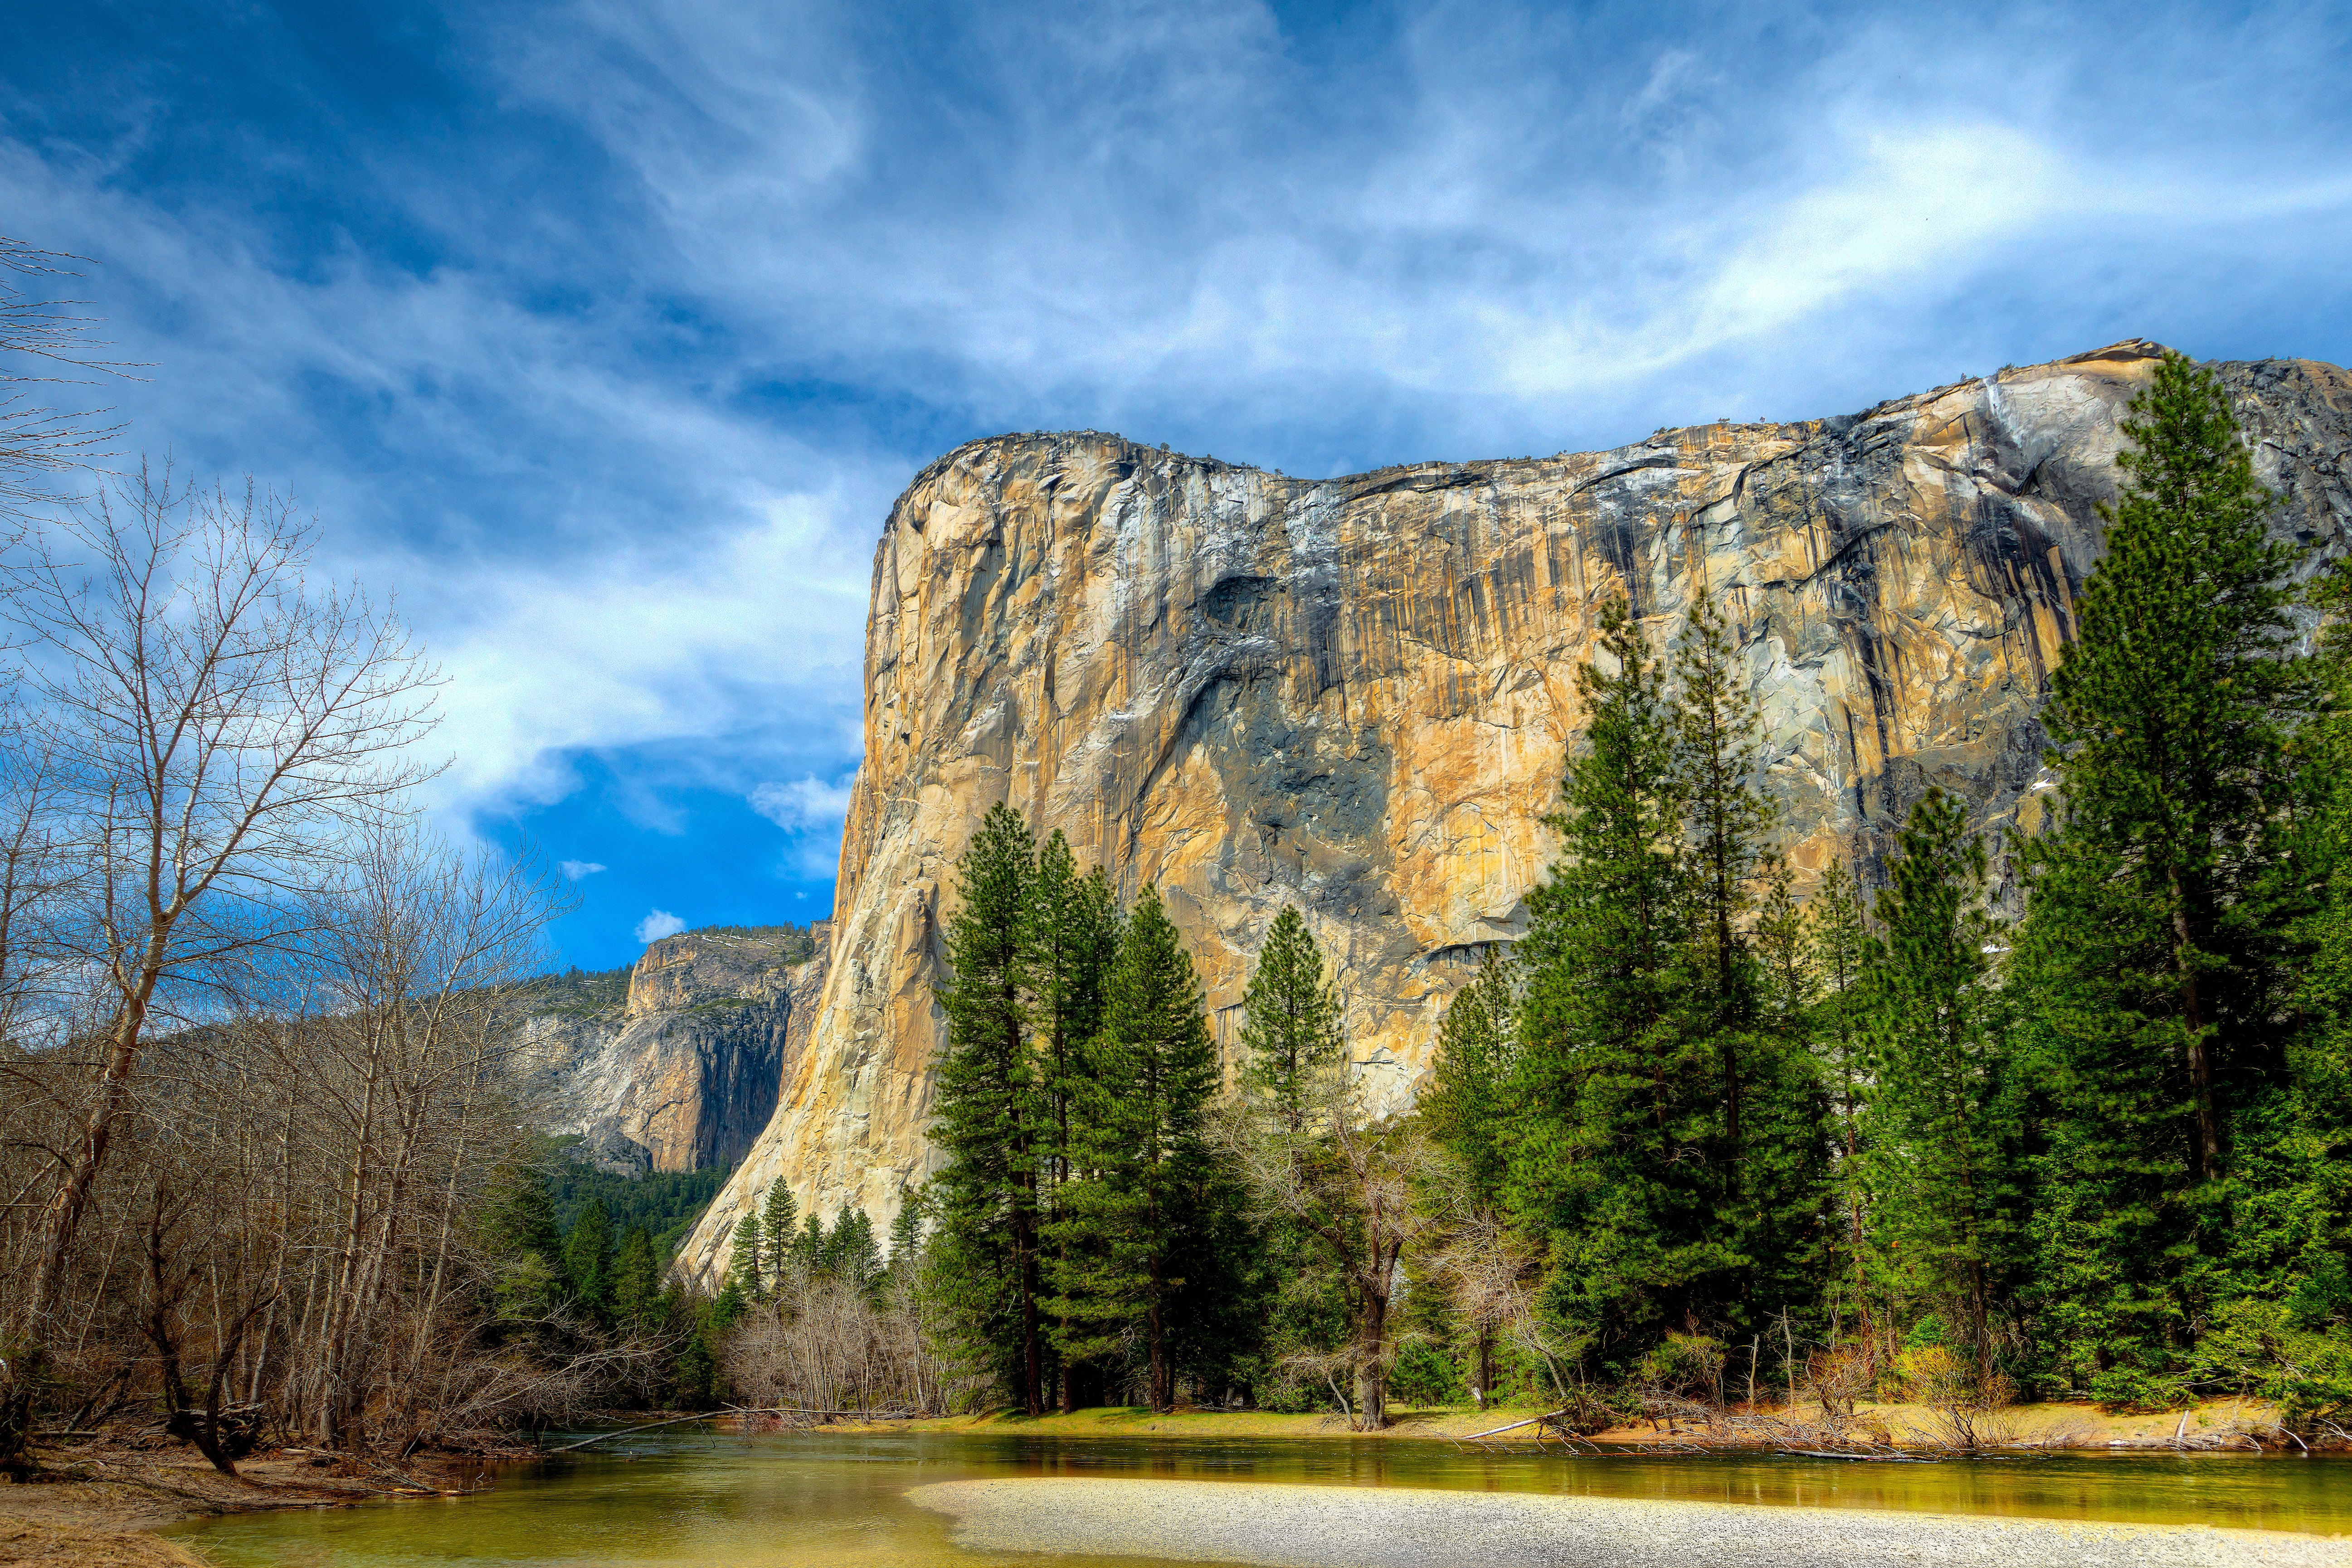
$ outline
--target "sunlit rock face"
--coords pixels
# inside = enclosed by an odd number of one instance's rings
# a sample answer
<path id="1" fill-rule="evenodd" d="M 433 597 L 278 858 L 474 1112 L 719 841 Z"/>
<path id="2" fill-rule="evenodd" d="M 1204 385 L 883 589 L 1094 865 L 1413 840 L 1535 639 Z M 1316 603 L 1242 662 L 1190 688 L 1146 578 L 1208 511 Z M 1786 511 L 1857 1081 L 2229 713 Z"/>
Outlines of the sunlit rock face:
<path id="1" fill-rule="evenodd" d="M 1231 1044 L 1256 946 L 1277 910 L 1297 903 L 1339 971 L 1355 1066 L 1375 1106 L 1405 1106 L 1430 1063 L 1443 1005 L 1487 944 L 1514 936 L 1554 847 L 1542 824 L 1581 719 L 1575 683 L 1605 603 L 1624 596 L 1663 647 L 1701 593 L 1718 597 L 1768 727 L 1768 779 L 1802 883 L 1842 857 L 1874 876 L 1908 808 L 1932 786 L 1961 796 L 1988 828 L 2036 814 L 2046 789 L 2037 713 L 2103 537 L 2096 504 L 2114 496 L 2121 409 L 2154 370 L 2155 345 L 2137 341 L 1814 422 L 1694 426 L 1601 454 L 1406 467 L 1315 483 L 1153 450 L 1098 433 L 1007 436 L 969 444 L 924 469 L 893 508 L 877 548 L 867 640 L 864 762 L 844 835 L 831 957 L 810 1045 L 792 1061 L 773 1119 L 683 1254 L 688 1271 L 709 1277 L 745 1206 L 779 1177 L 820 1215 L 857 1204 L 883 1223 L 932 1162 L 923 1135 L 943 1021 L 931 998 L 954 865 L 989 806 L 1005 800 L 1132 891 L 1155 881 L 1192 947 L 1220 1039 Z M 2352 446 L 2352 377 L 2326 364 L 2271 361 L 2223 366 L 2287 535 L 2337 552 L 2352 511 L 2343 456 Z"/>
<path id="2" fill-rule="evenodd" d="M 811 1030 L 826 965 L 825 927 L 818 926 L 818 956 L 795 966 L 785 961 L 793 946 L 790 940 L 701 932 L 652 942 L 631 973 L 625 1007 L 604 1012 L 540 1015 L 525 1021 L 522 1045 L 540 1095 L 540 1119 L 551 1132 L 582 1134 L 584 1153 L 598 1166 L 625 1175 L 701 1169 L 736 1163 L 745 1155 L 775 1111 L 781 1083 Z"/>

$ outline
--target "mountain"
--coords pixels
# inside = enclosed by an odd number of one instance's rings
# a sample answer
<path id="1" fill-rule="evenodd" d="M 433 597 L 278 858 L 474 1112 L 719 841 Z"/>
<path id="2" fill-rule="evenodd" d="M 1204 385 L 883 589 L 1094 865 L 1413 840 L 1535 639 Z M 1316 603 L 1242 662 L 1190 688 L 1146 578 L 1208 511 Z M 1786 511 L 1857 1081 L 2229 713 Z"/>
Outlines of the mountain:
<path id="1" fill-rule="evenodd" d="M 1986 826 L 2035 819 L 2046 786 L 2038 711 L 2103 537 L 2095 506 L 2115 493 L 2119 415 L 2161 350 L 2137 340 L 1888 402 L 1848 418 L 1685 427 L 1605 453 L 1411 466 L 1314 482 L 1151 449 L 1101 433 L 1011 435 L 967 444 L 923 470 L 894 507 L 877 549 L 866 645 L 864 762 L 844 833 L 830 957 L 810 1041 L 791 1061 L 774 1115 L 681 1254 L 688 1270 L 709 1278 L 738 1216 L 780 1176 L 816 1214 L 859 1204 L 883 1223 L 929 1159 L 923 1134 L 941 1018 L 930 1000 L 955 862 L 988 807 L 1006 800 L 1130 891 L 1155 879 L 1198 960 L 1220 1039 L 1230 1042 L 1260 936 L 1283 904 L 1297 903 L 1338 969 L 1355 1063 L 1376 1105 L 1404 1106 L 1430 1061 L 1443 1004 L 1488 944 L 1514 936 L 1552 848 L 1543 827 L 1579 718 L 1574 682 L 1604 602 L 1627 595 L 1659 643 L 1677 631 L 1695 595 L 1717 594 L 1733 624 L 1768 726 L 1768 775 L 1801 880 L 1842 856 L 1874 873 L 1909 807 L 1931 786 L 1959 795 Z M 2280 505 L 2273 527 L 2336 555 L 2352 521 L 2352 375 L 2323 363 L 2269 361 L 2220 366 Z"/>
<path id="2" fill-rule="evenodd" d="M 787 927 L 692 931 L 650 943 L 621 987 L 618 976 L 552 977 L 529 988 L 519 1044 L 537 1120 L 549 1133 L 581 1134 L 581 1153 L 599 1167 L 623 1175 L 704 1169 L 739 1162 L 771 1119 L 782 1083 L 809 1040 L 827 967 L 827 928 L 821 923 L 806 931 Z"/>

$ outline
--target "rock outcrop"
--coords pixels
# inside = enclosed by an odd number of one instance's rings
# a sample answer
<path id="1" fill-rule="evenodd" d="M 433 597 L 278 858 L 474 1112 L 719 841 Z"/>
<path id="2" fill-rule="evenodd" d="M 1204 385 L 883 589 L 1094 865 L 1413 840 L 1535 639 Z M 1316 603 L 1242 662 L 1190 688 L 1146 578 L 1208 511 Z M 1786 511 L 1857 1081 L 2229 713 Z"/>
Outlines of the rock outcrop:
<path id="1" fill-rule="evenodd" d="M 772 1180 L 788 1179 L 804 1210 L 830 1215 L 854 1203 L 885 1222 L 929 1160 L 923 1134 L 941 1019 L 930 998 L 955 862 L 986 809 L 1005 800 L 1132 890 L 1157 881 L 1198 962 L 1221 1038 L 1230 1040 L 1259 939 L 1279 907 L 1297 903 L 1339 971 L 1355 1065 L 1376 1104 L 1404 1105 L 1430 1061 L 1442 1007 L 1485 946 L 1523 928 L 1522 895 L 1552 852 L 1541 824 L 1580 720 L 1574 681 L 1605 601 L 1627 596 L 1657 643 L 1672 638 L 1697 594 L 1716 595 L 1731 622 L 1768 728 L 1768 778 L 1801 878 L 1842 856 L 1874 871 L 1910 805 L 1931 786 L 1963 796 L 1988 827 L 2033 813 L 2044 779 L 2039 708 L 2103 538 L 2096 505 L 2115 493 L 2119 413 L 2153 369 L 2156 346 L 2136 341 L 1813 422 L 1688 427 L 1602 454 L 1402 467 L 1317 483 L 1187 457 L 1097 434 L 1008 436 L 969 444 L 924 469 L 894 507 L 877 547 L 866 651 L 865 752 L 841 850 L 832 957 L 810 1045 L 792 1062 L 773 1119 L 681 1255 L 688 1270 L 709 1277 L 734 1220 Z M 2274 528 L 2336 554 L 2352 520 L 2352 375 L 2304 361 L 2221 366 L 2279 505 Z"/>
<path id="2" fill-rule="evenodd" d="M 532 1015 L 521 1028 L 541 1123 L 552 1133 L 582 1134 L 583 1151 L 595 1165 L 624 1174 L 703 1169 L 740 1161 L 772 1118 L 783 1078 L 809 1038 L 827 967 L 826 926 L 815 926 L 816 956 L 790 963 L 805 946 L 798 937 L 689 932 L 651 943 L 630 973 L 625 1003 L 616 1008 L 582 1008 Z"/>

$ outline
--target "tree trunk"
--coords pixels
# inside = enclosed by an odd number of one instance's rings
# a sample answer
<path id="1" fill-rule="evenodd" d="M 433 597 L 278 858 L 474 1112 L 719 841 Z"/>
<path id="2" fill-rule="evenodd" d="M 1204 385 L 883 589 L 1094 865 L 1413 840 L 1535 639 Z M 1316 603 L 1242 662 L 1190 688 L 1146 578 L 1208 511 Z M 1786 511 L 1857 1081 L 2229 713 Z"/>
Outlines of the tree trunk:
<path id="1" fill-rule="evenodd" d="M 2178 873 L 2171 877 L 2172 921 L 2176 941 L 2174 956 L 2179 985 L 2183 1019 L 2189 1030 L 2187 1063 L 2196 1125 L 2197 1174 L 2203 1181 L 2218 1181 L 2221 1173 L 2221 1143 L 2213 1087 L 2210 1040 L 2205 1027 L 2193 959 L 2195 947 Z"/>

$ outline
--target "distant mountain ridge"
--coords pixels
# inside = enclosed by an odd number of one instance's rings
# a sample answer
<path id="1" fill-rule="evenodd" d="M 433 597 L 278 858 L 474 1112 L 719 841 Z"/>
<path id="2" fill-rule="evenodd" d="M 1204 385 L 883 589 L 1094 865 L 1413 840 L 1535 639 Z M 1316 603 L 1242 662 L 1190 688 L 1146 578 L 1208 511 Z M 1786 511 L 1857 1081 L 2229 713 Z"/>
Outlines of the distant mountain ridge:
<path id="1" fill-rule="evenodd" d="M 624 1175 L 700 1170 L 735 1164 L 747 1152 L 773 1113 L 782 1079 L 806 1041 L 824 973 L 827 927 L 711 927 L 657 939 L 628 970 L 543 976 L 521 987 L 520 1054 L 529 1091 L 546 1132 L 580 1136 L 579 1155 L 600 1168 Z"/>

